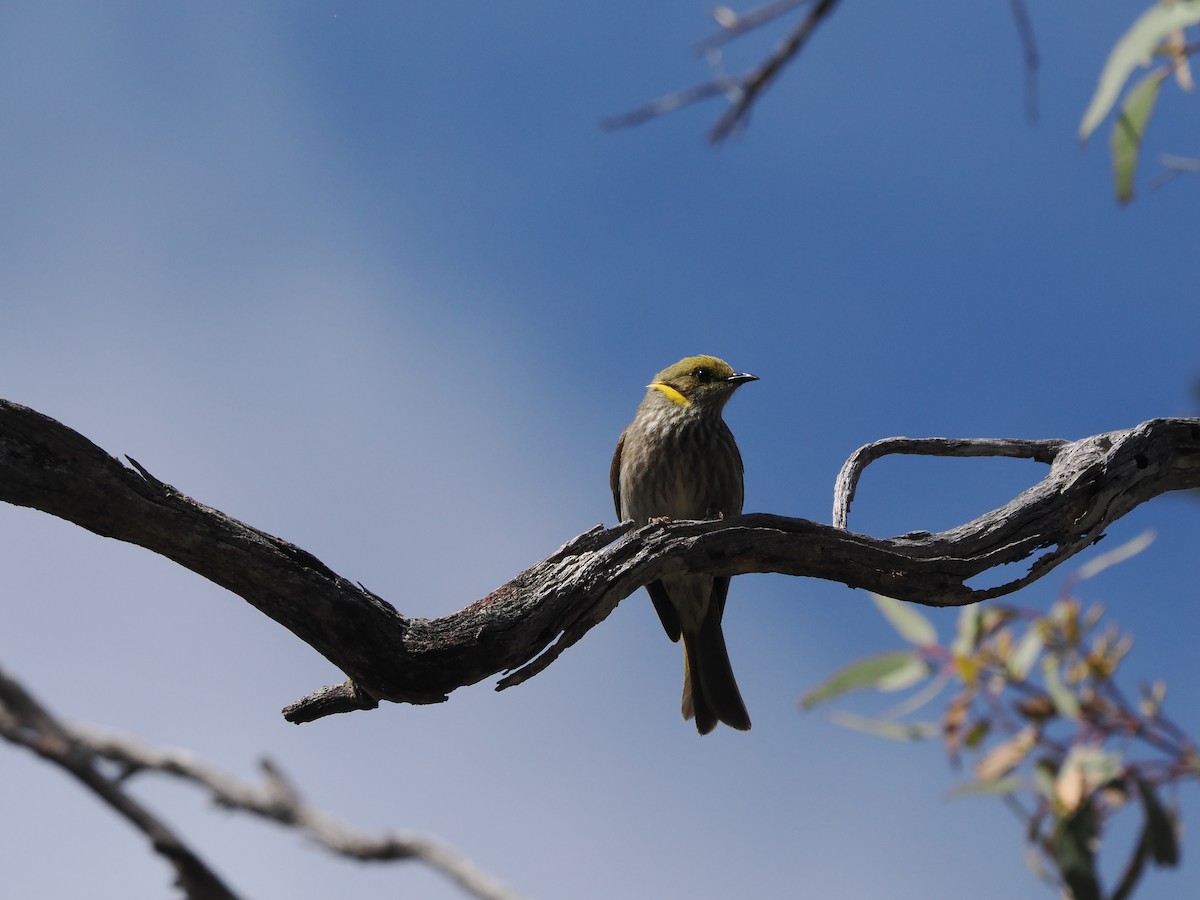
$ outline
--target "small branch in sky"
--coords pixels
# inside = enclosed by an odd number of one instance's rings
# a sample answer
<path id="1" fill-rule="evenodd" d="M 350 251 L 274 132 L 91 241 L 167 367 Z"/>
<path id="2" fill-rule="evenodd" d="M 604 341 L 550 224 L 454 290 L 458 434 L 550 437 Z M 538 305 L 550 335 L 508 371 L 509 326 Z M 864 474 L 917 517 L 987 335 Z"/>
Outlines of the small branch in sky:
<path id="1" fill-rule="evenodd" d="M 107 776 L 97 767 L 98 757 L 66 724 L 60 722 L 19 683 L 0 669 L 0 737 L 18 746 L 23 746 L 69 773 L 146 836 L 156 852 L 167 860 L 175 870 L 177 885 L 189 900 L 236 900 L 237 896 L 222 881 L 216 873 L 163 822 L 123 789 L 121 779 Z"/>
<path id="2" fill-rule="evenodd" d="M 720 142 L 742 126 L 762 93 L 777 77 L 785 65 L 797 56 L 818 25 L 833 12 L 840 0 L 812 0 L 809 12 L 766 58 L 751 70 L 740 76 L 726 76 L 720 68 L 719 48 L 729 41 L 778 18 L 811 0 L 775 0 L 739 16 L 727 7 L 718 7 L 713 13 L 722 30 L 697 45 L 697 51 L 706 55 L 717 74 L 711 81 L 658 98 L 627 113 L 606 118 L 601 123 L 602 128 L 609 130 L 637 125 L 687 105 L 719 95 L 726 96 L 730 105 L 710 131 L 710 142 Z"/>
<path id="3" fill-rule="evenodd" d="M 922 438 L 893 437 L 877 441 L 859 448 L 845 463 L 836 479 L 833 513 L 833 525 L 838 528 L 847 528 L 849 511 L 861 474 L 870 463 L 887 455 L 925 455 L 941 457 L 999 457 L 1031 459 L 1048 464 L 1054 461 L 1058 452 L 1069 443 L 1063 440 L 972 439 Z"/>
<path id="4" fill-rule="evenodd" d="M 441 873 L 478 900 L 520 900 L 516 895 L 455 850 L 431 838 L 418 835 L 385 834 L 373 835 L 355 830 L 305 802 L 299 792 L 273 762 L 262 760 L 262 784 L 243 781 L 200 761 L 188 752 L 150 745 L 130 736 L 57 720 L 16 680 L 0 669 L 0 737 L 31 750 L 68 771 L 145 833 L 155 848 L 176 867 L 179 883 L 190 900 L 232 900 L 236 897 L 200 859 L 142 805 L 123 791 L 123 784 L 138 773 L 158 772 L 204 788 L 219 807 L 246 812 L 298 831 L 335 854 L 362 861 L 420 860 Z M 102 775 L 97 764 L 103 761 L 116 764 L 120 772 L 114 776 Z"/>
<path id="5" fill-rule="evenodd" d="M 1038 74 L 1040 59 L 1030 16 L 1024 0 L 1010 0 L 1011 9 L 1022 51 L 1025 71 L 1025 85 L 1026 115 L 1030 123 L 1035 123 L 1039 120 L 1038 97 Z"/>
<path id="6" fill-rule="evenodd" d="M 1162 186 L 1183 174 L 1200 172 L 1200 158 L 1193 158 L 1164 154 L 1159 154 L 1158 161 L 1165 171 L 1158 174 L 1151 182 L 1151 188 L 1157 188 Z"/>
<path id="7" fill-rule="evenodd" d="M 836 7 L 840 0 L 817 0 L 808 14 L 774 51 L 757 67 L 747 74 L 741 82 L 739 94 L 733 104 L 719 119 L 710 133 L 710 141 L 718 142 L 727 137 L 745 121 L 758 97 L 777 77 L 785 65 L 797 56 L 815 29 Z"/>
<path id="8" fill-rule="evenodd" d="M 715 7 L 712 11 L 713 18 L 720 27 L 719 31 L 698 43 L 694 48 L 696 53 L 702 55 L 713 49 L 721 46 L 749 31 L 760 27 L 800 6 L 811 0 L 776 0 L 739 15 L 727 6 Z"/>

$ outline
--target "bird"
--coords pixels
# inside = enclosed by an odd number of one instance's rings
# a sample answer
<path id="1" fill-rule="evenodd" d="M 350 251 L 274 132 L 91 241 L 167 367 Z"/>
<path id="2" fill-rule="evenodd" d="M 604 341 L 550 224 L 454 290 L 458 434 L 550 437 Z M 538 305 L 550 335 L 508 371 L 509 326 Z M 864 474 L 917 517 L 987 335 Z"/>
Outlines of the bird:
<path id="1" fill-rule="evenodd" d="M 619 438 L 610 469 L 610 483 L 618 519 L 641 525 L 660 519 L 695 520 L 729 517 L 741 513 L 744 495 L 743 464 L 736 442 L 722 415 L 726 403 L 740 386 L 759 379 L 755 375 L 736 372 L 728 363 L 711 355 L 690 356 L 660 371 L 650 383 L 634 417 Z M 684 653 L 684 680 L 681 709 L 684 720 L 693 719 L 699 734 L 709 734 L 719 721 L 738 730 L 749 730 L 752 724 L 734 678 L 722 630 L 722 619 L 731 577 L 690 574 L 665 577 L 645 586 L 669 639 L 677 642 L 682 638 Z"/>

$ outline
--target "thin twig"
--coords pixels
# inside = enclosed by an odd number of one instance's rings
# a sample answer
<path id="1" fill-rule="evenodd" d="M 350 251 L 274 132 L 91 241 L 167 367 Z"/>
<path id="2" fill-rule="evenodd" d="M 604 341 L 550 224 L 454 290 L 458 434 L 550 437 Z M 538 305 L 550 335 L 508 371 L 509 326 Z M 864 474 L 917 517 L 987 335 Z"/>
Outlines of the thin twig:
<path id="1" fill-rule="evenodd" d="M 808 13 L 765 60 L 742 76 L 727 76 L 721 71 L 709 82 L 662 96 L 629 112 L 602 119 L 600 125 L 605 131 L 637 125 L 685 106 L 717 96 L 725 96 L 731 105 L 718 120 L 710 133 L 710 141 L 716 143 L 727 137 L 744 122 L 761 93 L 772 83 L 785 65 L 797 56 L 818 25 L 836 8 L 839 0 L 776 0 L 740 16 L 734 16 L 726 21 L 718 20 L 722 30 L 698 44 L 695 51 L 708 57 L 711 64 L 720 47 L 728 41 L 777 18 L 797 7 L 812 2 L 812 7 Z"/>
<path id="2" fill-rule="evenodd" d="M 70 727 L 59 721 L 19 683 L 0 669 L 0 736 L 14 744 L 23 746 L 69 773 L 138 829 L 148 838 L 156 852 L 167 860 L 175 870 L 177 884 L 190 900 L 236 900 L 237 896 L 222 881 L 219 876 L 162 821 L 122 789 L 120 780 L 105 776 L 96 766 L 96 754 L 74 734 Z"/>
<path id="3" fill-rule="evenodd" d="M 694 50 L 698 56 L 723 45 L 749 31 L 762 26 L 806 3 L 811 0 L 777 0 L 767 3 L 742 14 L 735 14 L 727 7 L 717 7 L 712 13 L 721 29 L 695 45 Z"/>
<path id="4" fill-rule="evenodd" d="M 454 849 L 426 836 L 393 834 L 372 835 L 354 829 L 304 801 L 300 793 L 274 762 L 264 759 L 260 764 L 264 777 L 262 785 L 245 782 L 200 761 L 185 751 L 150 746 L 130 736 L 74 725 L 74 734 L 90 751 L 133 771 L 154 771 L 176 777 L 208 790 L 214 802 L 224 808 L 243 811 L 285 826 L 296 828 L 316 843 L 338 855 L 364 861 L 390 861 L 414 859 L 427 863 L 479 900 L 520 900 L 515 894 Z"/>
<path id="5" fill-rule="evenodd" d="M 1030 123 L 1035 123 L 1039 120 L 1038 99 L 1038 74 L 1040 59 L 1030 16 L 1024 0 L 1010 0 L 1011 9 L 1022 51 L 1025 73 L 1025 87 L 1026 115 Z"/>
<path id="6" fill-rule="evenodd" d="M 271 760 L 262 760 L 262 784 L 243 781 L 201 761 L 186 751 L 152 746 L 130 736 L 56 720 L 14 679 L 0 670 L 0 737 L 27 747 L 64 768 L 128 818 L 150 838 L 156 850 L 174 864 L 190 900 L 231 900 L 235 897 L 180 839 L 121 789 L 123 783 L 136 774 L 151 771 L 175 777 L 207 790 L 215 804 L 226 809 L 243 811 L 302 832 L 306 837 L 335 854 L 363 861 L 421 860 L 480 900 L 520 900 L 518 896 L 451 847 L 421 835 L 384 834 L 372 835 L 357 831 L 305 802 L 297 789 Z M 116 763 L 122 771 L 116 778 L 102 775 L 95 765 L 98 759 Z"/>
<path id="7" fill-rule="evenodd" d="M 603 118 L 599 124 L 603 130 L 613 130 L 637 125 L 680 108 L 715 96 L 729 93 L 737 88 L 736 81 L 711 81 L 697 86 L 668 94 L 647 103 L 627 113 Z"/>
<path id="8" fill-rule="evenodd" d="M 1061 440 L 975 439 L 922 438 L 893 437 L 874 442 L 859 448 L 848 459 L 837 476 L 834 494 L 833 520 L 834 527 L 846 529 L 850 507 L 860 478 L 867 465 L 887 455 L 928 455 L 940 457 L 999 457 L 1031 459 L 1048 464 L 1054 461 L 1058 453 L 1068 442 Z"/>
<path id="9" fill-rule="evenodd" d="M 1164 171 L 1155 176 L 1151 181 L 1150 185 L 1153 190 L 1163 186 L 1183 174 L 1188 173 L 1200 172 L 1200 159 L 1166 154 L 1159 154 L 1158 159 L 1159 164 L 1164 167 Z"/>
<path id="10" fill-rule="evenodd" d="M 719 119 L 710 133 L 710 141 L 716 143 L 726 138 L 745 120 L 758 97 L 775 79 L 785 65 L 797 56 L 809 38 L 822 21 L 834 11 L 840 0 L 818 0 L 808 14 L 767 59 L 754 69 L 741 81 L 739 94 L 733 104 Z"/>

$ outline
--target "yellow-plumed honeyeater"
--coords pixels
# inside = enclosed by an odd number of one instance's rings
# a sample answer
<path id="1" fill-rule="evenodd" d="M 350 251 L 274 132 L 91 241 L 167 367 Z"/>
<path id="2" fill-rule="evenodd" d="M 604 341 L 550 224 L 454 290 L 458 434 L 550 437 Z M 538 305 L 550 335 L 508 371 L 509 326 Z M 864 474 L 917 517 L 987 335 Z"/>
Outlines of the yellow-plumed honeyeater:
<path id="1" fill-rule="evenodd" d="M 618 519 L 643 525 L 653 519 L 700 520 L 740 514 L 743 503 L 743 464 L 734 437 L 722 417 L 723 407 L 738 387 L 758 377 L 734 371 L 727 363 L 711 355 L 686 358 L 660 372 L 651 382 L 635 416 L 618 441 L 609 474 Z M 646 586 L 667 635 L 675 642 L 682 637 L 685 662 L 682 711 L 685 720 L 693 718 L 700 734 L 710 733 L 718 721 L 744 731 L 752 727 L 730 665 L 721 625 L 730 581 L 729 576 L 687 575 L 667 577 Z"/>

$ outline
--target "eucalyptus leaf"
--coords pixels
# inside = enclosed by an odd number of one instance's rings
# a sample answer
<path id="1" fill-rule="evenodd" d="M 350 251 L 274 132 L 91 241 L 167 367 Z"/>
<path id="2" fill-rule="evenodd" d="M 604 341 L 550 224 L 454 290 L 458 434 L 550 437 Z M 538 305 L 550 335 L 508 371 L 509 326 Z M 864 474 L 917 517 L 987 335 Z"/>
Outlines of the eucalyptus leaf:
<path id="1" fill-rule="evenodd" d="M 1007 668 L 1009 673 L 1015 681 L 1022 682 L 1027 678 L 1033 666 L 1044 647 L 1044 639 L 1039 627 L 1030 627 L 1022 637 L 1012 654 L 1007 661 Z"/>
<path id="2" fill-rule="evenodd" d="M 910 654 L 909 661 L 887 675 L 879 678 L 875 683 L 876 689 L 885 692 L 895 692 L 911 687 L 927 677 L 930 673 L 929 664 L 918 654 Z"/>
<path id="3" fill-rule="evenodd" d="M 1175 823 L 1171 815 L 1161 804 L 1153 788 L 1141 778 L 1137 778 L 1136 782 L 1145 812 L 1145 823 L 1144 840 L 1147 848 L 1156 865 L 1173 867 L 1178 865 L 1179 859 L 1178 837 Z"/>
<path id="4" fill-rule="evenodd" d="M 1128 203 L 1133 197 L 1133 181 L 1140 149 L 1147 123 L 1155 105 L 1166 73 L 1165 69 L 1151 72 L 1129 92 L 1114 123 L 1111 142 L 1116 195 L 1119 202 Z"/>
<path id="5" fill-rule="evenodd" d="M 1043 675 L 1045 687 L 1060 715 L 1071 720 L 1078 720 L 1080 713 L 1080 707 L 1078 698 L 1062 681 L 1059 671 L 1059 658 L 1055 655 L 1048 655 L 1043 661 Z"/>
<path id="6" fill-rule="evenodd" d="M 936 724 L 927 722 L 905 723 L 892 720 L 865 717 L 841 711 L 831 713 L 830 718 L 837 725 L 897 741 L 911 741 L 928 739 L 940 734 L 940 728 Z"/>
<path id="7" fill-rule="evenodd" d="M 1101 900 L 1102 896 L 1095 865 L 1095 850 L 1098 827 L 1092 803 L 1085 803 L 1074 813 L 1059 820 L 1053 839 L 1055 863 L 1062 878 L 1070 888 L 1073 900 Z"/>
<path id="8" fill-rule="evenodd" d="M 977 606 L 965 606 L 960 612 L 958 619 L 955 639 L 950 647 L 956 657 L 967 657 L 974 651 L 980 635 L 980 614 Z"/>
<path id="9" fill-rule="evenodd" d="M 1187 26 L 1200 22 L 1200 0 L 1177 0 L 1172 3 L 1156 2 L 1140 16 L 1114 46 L 1102 70 L 1096 90 L 1083 117 L 1079 131 L 1079 139 L 1083 143 L 1111 110 L 1130 75 L 1137 66 L 1149 66 L 1155 49 L 1173 33 Z"/>
<path id="10" fill-rule="evenodd" d="M 983 795 L 1002 796 L 1017 793 L 1024 785 L 1024 779 L 1017 775 L 1010 775 L 999 779 L 989 780 L 975 780 L 955 786 L 948 794 L 952 797 L 975 795 Z"/>
<path id="11" fill-rule="evenodd" d="M 915 605 L 877 594 L 872 594 L 871 598 L 879 610 L 900 635 L 905 640 L 919 647 L 929 647 L 937 644 L 937 632 L 932 622 L 918 611 Z"/>
<path id="12" fill-rule="evenodd" d="M 1033 726 L 1027 726 L 1009 740 L 993 747 L 975 766 L 976 777 L 981 781 L 995 782 L 1001 779 L 1022 763 L 1037 744 L 1038 732 Z"/>
<path id="13" fill-rule="evenodd" d="M 1078 569 L 1074 574 L 1075 580 L 1080 581 L 1091 578 L 1109 568 L 1127 560 L 1140 553 L 1152 544 L 1155 539 L 1156 534 L 1153 529 L 1147 529 L 1128 541 L 1106 552 L 1092 558 Z"/>
<path id="14" fill-rule="evenodd" d="M 878 686 L 893 677 L 901 677 L 897 673 L 911 672 L 915 661 L 921 665 L 926 665 L 914 649 L 890 652 L 862 659 L 845 666 L 824 682 L 802 697 L 800 701 L 801 708 L 807 709 L 852 690 Z"/>

